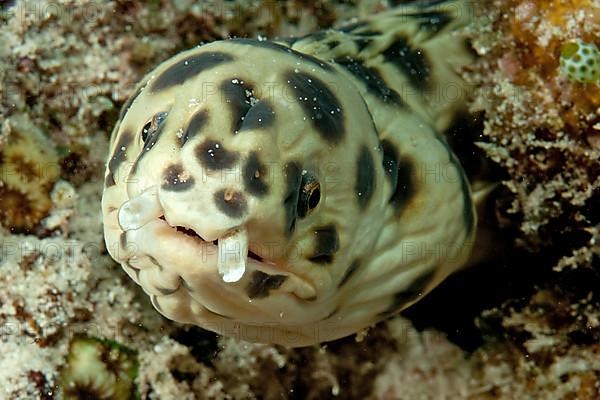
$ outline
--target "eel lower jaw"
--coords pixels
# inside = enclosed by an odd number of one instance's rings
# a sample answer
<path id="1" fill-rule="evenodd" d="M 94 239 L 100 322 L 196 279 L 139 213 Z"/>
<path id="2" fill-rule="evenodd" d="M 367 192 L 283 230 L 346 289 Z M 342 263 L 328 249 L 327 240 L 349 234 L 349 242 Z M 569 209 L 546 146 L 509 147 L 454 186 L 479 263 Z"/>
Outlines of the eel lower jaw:
<path id="1" fill-rule="evenodd" d="M 192 239 L 199 245 L 205 247 L 207 243 L 217 248 L 217 266 L 218 272 L 224 282 L 231 283 L 240 281 L 246 272 L 248 263 L 252 264 L 252 270 L 260 270 L 269 274 L 276 274 L 295 275 L 288 265 L 281 265 L 274 261 L 259 255 L 249 250 L 249 238 L 246 226 L 239 226 L 210 242 L 205 239 L 192 228 L 173 224 L 167 219 L 159 199 L 156 187 L 150 187 L 139 195 L 122 204 L 117 216 L 120 227 L 123 231 L 136 230 L 153 221 L 160 220 L 165 224 L 174 229 L 174 234 L 181 235 Z"/>
<path id="2" fill-rule="evenodd" d="M 193 236 L 200 240 L 201 244 L 207 241 L 192 229 L 171 224 L 167 219 L 159 198 L 157 187 L 152 185 L 137 196 L 123 203 L 120 208 L 117 215 L 119 226 L 124 231 L 138 230 L 150 222 L 159 219 L 187 236 Z M 231 230 L 213 242 L 217 247 L 218 251 L 217 264 L 218 272 L 224 282 L 237 282 L 242 278 L 246 269 L 248 254 L 248 236 L 246 228 L 242 226 Z"/>
<path id="3" fill-rule="evenodd" d="M 248 243 L 247 239 L 235 235 L 235 230 L 229 234 L 232 236 L 225 235 L 209 242 L 193 229 L 188 227 L 180 226 L 171 224 L 162 214 L 159 218 L 165 223 L 176 230 L 176 233 L 192 239 L 201 245 L 209 243 L 217 247 L 219 253 L 217 259 L 227 261 L 233 257 L 233 265 L 221 265 L 219 272 L 225 282 L 235 282 L 242 278 L 243 273 L 248 262 L 253 264 L 254 269 L 259 269 L 265 272 L 269 271 L 272 273 L 288 272 L 288 268 L 280 265 L 271 260 L 260 255 L 249 249 Z M 245 262 L 244 266 L 239 265 L 240 261 L 244 259 L 245 256 Z M 230 268 L 234 268 L 234 274 L 228 273 Z M 242 275 L 235 275 L 235 268 L 238 268 L 237 273 Z M 230 239 L 229 243 L 225 242 Z M 243 266 L 244 270 L 241 271 Z"/>

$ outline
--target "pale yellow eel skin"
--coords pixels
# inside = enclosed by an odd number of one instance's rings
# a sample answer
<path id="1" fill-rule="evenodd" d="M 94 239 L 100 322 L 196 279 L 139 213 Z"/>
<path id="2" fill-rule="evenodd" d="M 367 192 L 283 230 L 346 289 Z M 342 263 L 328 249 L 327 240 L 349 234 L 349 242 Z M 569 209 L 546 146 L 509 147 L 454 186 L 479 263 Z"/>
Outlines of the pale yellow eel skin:
<path id="1" fill-rule="evenodd" d="M 171 57 L 147 75 L 124 107 L 112 137 L 102 204 L 106 245 L 111 255 L 149 296 L 155 308 L 166 317 L 247 341 L 275 343 L 295 347 L 330 341 L 362 330 L 408 307 L 466 263 L 474 241 L 476 218 L 469 184 L 462 167 L 443 136 L 456 114 L 464 108 L 463 83 L 456 70 L 473 60 L 461 30 L 472 15 L 460 1 L 431 1 L 388 11 L 364 21 L 294 39 L 272 41 L 233 39 L 205 44 Z"/>

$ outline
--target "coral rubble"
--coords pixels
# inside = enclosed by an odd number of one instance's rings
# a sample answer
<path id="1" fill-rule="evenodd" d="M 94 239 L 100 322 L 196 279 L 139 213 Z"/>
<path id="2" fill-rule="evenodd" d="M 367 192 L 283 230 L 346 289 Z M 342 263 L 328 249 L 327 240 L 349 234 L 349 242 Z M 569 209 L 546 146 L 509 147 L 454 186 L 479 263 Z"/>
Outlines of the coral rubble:
<path id="1" fill-rule="evenodd" d="M 469 76 L 475 88 L 476 99 L 472 109 L 486 111 L 484 136 L 489 142 L 482 145 L 489 157 L 499 164 L 508 175 L 503 184 L 511 192 L 501 210 L 508 220 L 517 222 L 520 232 L 517 239 L 531 250 L 551 247 L 557 258 L 564 257 L 560 264 L 591 264 L 593 254 L 600 255 L 598 223 L 598 210 L 600 187 L 600 149 L 597 144 L 600 133 L 600 86 L 570 81 L 560 71 L 561 49 L 578 39 L 590 44 L 600 42 L 600 10 L 595 1 L 493 1 L 482 10 L 479 25 L 474 28 L 473 36 L 474 46 L 480 56 Z"/>

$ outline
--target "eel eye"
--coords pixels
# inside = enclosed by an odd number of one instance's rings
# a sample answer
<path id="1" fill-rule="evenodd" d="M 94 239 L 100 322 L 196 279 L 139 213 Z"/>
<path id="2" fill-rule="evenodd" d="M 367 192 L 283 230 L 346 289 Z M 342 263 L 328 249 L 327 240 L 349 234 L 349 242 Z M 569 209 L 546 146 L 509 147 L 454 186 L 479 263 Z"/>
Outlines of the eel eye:
<path id="1" fill-rule="evenodd" d="M 297 211 L 300 218 L 304 217 L 319 204 L 320 198 L 320 184 L 316 177 L 315 177 L 309 173 L 305 173 L 302 177 L 301 190 L 298 203 L 298 207 Z"/>
<path id="2" fill-rule="evenodd" d="M 146 143 L 149 137 L 153 136 L 153 134 L 159 131 L 166 118 L 168 114 L 167 112 L 159 112 L 152 117 L 143 127 L 141 133 L 141 138 L 144 143 Z"/>

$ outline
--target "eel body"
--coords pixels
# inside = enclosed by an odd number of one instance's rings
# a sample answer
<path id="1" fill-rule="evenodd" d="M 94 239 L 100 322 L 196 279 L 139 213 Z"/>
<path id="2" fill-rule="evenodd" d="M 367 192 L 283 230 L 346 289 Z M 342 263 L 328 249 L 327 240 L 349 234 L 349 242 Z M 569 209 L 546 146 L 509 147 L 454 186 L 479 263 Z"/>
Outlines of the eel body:
<path id="1" fill-rule="evenodd" d="M 149 296 L 155 308 L 166 317 L 244 340 L 302 346 L 336 339 L 367 328 L 414 303 L 467 261 L 474 241 L 476 218 L 469 181 L 444 136 L 456 115 L 465 109 L 464 83 L 456 71 L 473 60 L 461 30 L 469 15 L 461 1 L 432 1 L 393 9 L 366 20 L 311 34 L 302 38 L 274 40 L 231 39 L 206 44 L 181 53 L 163 62 L 147 75 L 124 106 L 112 136 L 102 204 L 106 245 L 111 255 Z"/>

